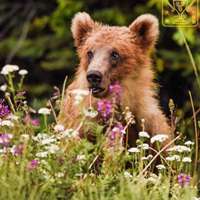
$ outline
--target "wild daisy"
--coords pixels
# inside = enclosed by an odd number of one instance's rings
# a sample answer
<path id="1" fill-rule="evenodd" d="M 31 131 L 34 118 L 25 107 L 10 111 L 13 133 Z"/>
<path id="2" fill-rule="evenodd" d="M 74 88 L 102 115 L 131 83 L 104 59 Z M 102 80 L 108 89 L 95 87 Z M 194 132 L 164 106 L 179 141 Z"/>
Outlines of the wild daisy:
<path id="1" fill-rule="evenodd" d="M 4 84 L 0 86 L 0 90 L 3 92 L 5 92 L 7 89 L 7 84 Z"/>
<path id="2" fill-rule="evenodd" d="M 5 75 L 9 75 L 7 74 L 11 73 L 15 71 L 18 71 L 19 69 L 20 68 L 16 65 L 12 65 L 8 64 L 4 66 L 1 71 L 1 74 Z"/>
<path id="3" fill-rule="evenodd" d="M 71 90 L 70 92 L 73 96 L 74 94 L 75 104 L 76 105 L 77 105 L 81 103 L 81 102 L 84 98 L 84 97 L 89 95 L 89 90 L 83 89 L 73 89 L 75 90 Z"/>
<path id="4" fill-rule="evenodd" d="M 153 136 L 150 141 L 151 141 L 152 144 L 156 142 L 160 142 L 161 143 L 167 140 L 168 139 L 168 135 L 163 134 L 160 134 Z"/>
<path id="5" fill-rule="evenodd" d="M 161 164 L 160 164 L 158 165 L 156 165 L 156 168 L 159 170 L 163 170 L 167 168 L 163 165 Z"/>
<path id="6" fill-rule="evenodd" d="M 168 149 L 167 150 L 167 151 L 172 152 L 180 152 L 178 153 L 187 152 L 191 152 L 191 149 L 189 147 L 182 145 L 177 145 L 172 147 Z"/>
<path id="7" fill-rule="evenodd" d="M 192 161 L 190 157 L 183 157 L 182 160 L 182 162 L 187 163 L 191 163 Z"/>
<path id="8" fill-rule="evenodd" d="M 61 124 L 56 124 L 54 127 L 54 131 L 59 132 L 61 132 L 65 130 L 64 126 Z"/>
<path id="9" fill-rule="evenodd" d="M 134 147 L 131 148 L 127 150 L 129 151 L 127 152 L 132 153 L 139 153 L 140 151 L 138 148 Z"/>
<path id="10" fill-rule="evenodd" d="M 187 140 L 184 144 L 187 146 L 193 146 L 194 144 L 194 142 L 188 140 L 188 142 Z"/>
<path id="11" fill-rule="evenodd" d="M 139 137 L 148 138 L 150 138 L 150 136 L 146 131 L 142 131 L 140 132 L 139 133 Z"/>
<path id="12" fill-rule="evenodd" d="M 148 150 L 149 148 L 149 144 L 145 143 L 144 144 L 138 145 L 138 147 L 144 150 Z"/>
<path id="13" fill-rule="evenodd" d="M 42 151 L 44 152 L 40 152 L 36 153 L 36 157 L 43 158 L 47 157 L 49 153 L 48 151 Z"/>
<path id="14" fill-rule="evenodd" d="M 50 109 L 43 107 L 44 108 L 40 108 L 38 111 L 39 114 L 48 115 L 50 115 L 51 111 Z"/>
<path id="15" fill-rule="evenodd" d="M 24 76 L 28 74 L 28 71 L 26 69 L 23 69 L 19 70 L 18 74 L 22 76 Z"/>
<path id="16" fill-rule="evenodd" d="M 179 155 L 174 155 L 172 156 L 166 157 L 166 160 L 169 161 L 180 161 L 181 159 Z"/>
<path id="17" fill-rule="evenodd" d="M 1 121 L 0 122 L 0 126 L 14 127 L 14 123 L 12 121 L 8 120 L 3 120 Z"/>

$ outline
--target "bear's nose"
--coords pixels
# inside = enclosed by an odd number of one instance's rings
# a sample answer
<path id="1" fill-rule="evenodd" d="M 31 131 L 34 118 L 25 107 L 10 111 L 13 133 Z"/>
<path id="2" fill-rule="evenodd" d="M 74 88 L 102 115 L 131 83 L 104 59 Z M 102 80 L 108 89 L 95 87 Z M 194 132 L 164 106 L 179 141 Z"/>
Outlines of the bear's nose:
<path id="1" fill-rule="evenodd" d="M 90 84 L 94 87 L 98 87 L 102 80 L 102 76 L 101 72 L 93 70 L 92 70 L 88 72 L 87 75 L 87 79 Z"/>

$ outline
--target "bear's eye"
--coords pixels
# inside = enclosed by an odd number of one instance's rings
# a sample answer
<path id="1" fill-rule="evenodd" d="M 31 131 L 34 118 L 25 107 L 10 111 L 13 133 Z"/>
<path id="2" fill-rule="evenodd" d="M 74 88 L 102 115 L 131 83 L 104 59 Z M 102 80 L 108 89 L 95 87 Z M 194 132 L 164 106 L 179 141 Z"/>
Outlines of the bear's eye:
<path id="1" fill-rule="evenodd" d="M 89 62 L 93 57 L 93 52 L 92 51 L 88 51 L 87 54 Z"/>
<path id="2" fill-rule="evenodd" d="M 111 54 L 111 59 L 114 61 L 118 61 L 120 58 L 119 52 L 118 54 L 116 51 L 113 51 Z"/>
<path id="3" fill-rule="evenodd" d="M 120 57 L 119 53 L 115 52 L 117 51 L 112 51 L 110 55 L 111 61 L 111 63 L 113 67 L 116 67 L 120 59 Z"/>

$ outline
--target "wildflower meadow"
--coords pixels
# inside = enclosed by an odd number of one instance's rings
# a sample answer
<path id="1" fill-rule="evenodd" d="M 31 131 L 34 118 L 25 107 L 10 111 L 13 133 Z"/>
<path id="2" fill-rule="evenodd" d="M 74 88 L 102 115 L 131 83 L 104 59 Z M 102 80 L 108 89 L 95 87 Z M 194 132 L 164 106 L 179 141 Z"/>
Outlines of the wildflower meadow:
<path id="1" fill-rule="evenodd" d="M 127 132 L 130 125 L 136 123 L 133 115 L 128 108 L 119 112 L 120 96 L 122 92 L 119 82 L 110 86 L 110 92 L 113 96 L 112 100 L 99 99 L 96 109 L 90 106 L 86 108 L 80 105 L 85 96 L 91 95 L 89 91 L 81 90 L 73 90 L 74 103 L 79 107 L 82 114 L 82 119 L 79 126 L 75 129 L 67 129 L 61 124 L 57 123 L 57 116 L 59 106 L 62 102 L 62 95 L 54 94 L 44 106 L 36 110 L 28 104 L 27 98 L 23 88 L 24 79 L 29 77 L 28 71 L 21 68 L 15 65 L 5 65 L 0 72 L 4 76 L 5 82 L 0 88 L 4 95 L 0 102 L 0 199 L 71 199 L 98 200 L 114 199 L 125 200 L 129 199 L 138 200 L 145 200 L 149 199 L 160 200 L 198 200 L 198 155 L 195 150 L 199 144 L 192 138 L 187 138 L 182 132 L 176 132 L 173 140 L 166 144 L 168 136 L 161 133 L 155 136 L 151 137 L 145 129 L 145 119 L 141 119 L 140 125 L 141 127 L 135 147 L 129 147 L 127 143 Z M 91 140 L 80 135 L 80 128 L 84 128 L 85 133 L 91 130 Z M 100 120 L 95 123 L 93 119 L 98 115 Z M 126 124 L 121 124 L 123 120 Z M 65 84 L 62 89 L 65 90 Z"/>

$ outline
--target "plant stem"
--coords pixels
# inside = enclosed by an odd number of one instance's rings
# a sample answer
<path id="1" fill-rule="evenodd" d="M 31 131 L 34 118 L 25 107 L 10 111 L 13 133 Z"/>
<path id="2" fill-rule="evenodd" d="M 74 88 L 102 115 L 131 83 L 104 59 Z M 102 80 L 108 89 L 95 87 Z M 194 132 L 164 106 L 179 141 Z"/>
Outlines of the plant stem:
<path id="1" fill-rule="evenodd" d="M 197 122 L 194 106 L 193 99 L 190 91 L 189 90 L 189 95 L 192 108 L 193 116 L 194 127 L 195 135 L 195 159 L 194 168 L 194 172 L 193 172 L 194 174 L 197 170 L 198 154 L 198 133 Z"/>

